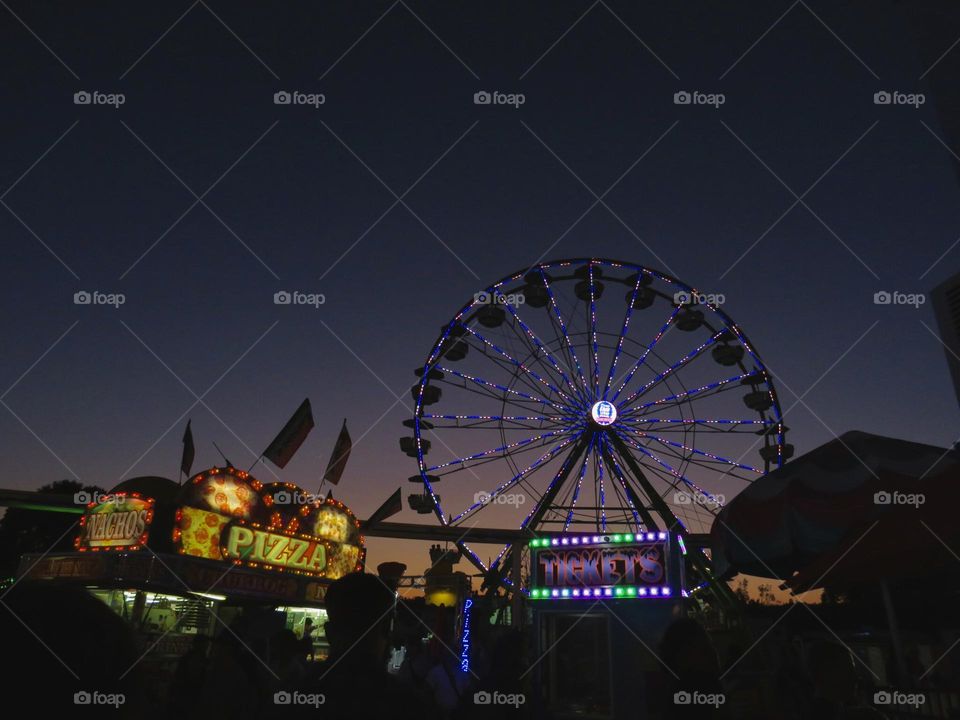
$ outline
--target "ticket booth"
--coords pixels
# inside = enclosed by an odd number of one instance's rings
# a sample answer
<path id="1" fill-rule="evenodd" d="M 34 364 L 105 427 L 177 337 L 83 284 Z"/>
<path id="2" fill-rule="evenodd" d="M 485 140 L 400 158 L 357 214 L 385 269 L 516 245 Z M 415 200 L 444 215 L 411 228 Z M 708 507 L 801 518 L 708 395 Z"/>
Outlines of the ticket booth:
<path id="1" fill-rule="evenodd" d="M 596 720 L 638 720 L 646 717 L 647 681 L 661 669 L 653 653 L 670 623 L 682 615 L 685 601 L 683 538 L 664 532 L 597 535 L 567 534 L 536 538 L 530 542 L 530 598 L 533 611 L 534 658 L 542 658 L 534 668 L 535 715 Z"/>

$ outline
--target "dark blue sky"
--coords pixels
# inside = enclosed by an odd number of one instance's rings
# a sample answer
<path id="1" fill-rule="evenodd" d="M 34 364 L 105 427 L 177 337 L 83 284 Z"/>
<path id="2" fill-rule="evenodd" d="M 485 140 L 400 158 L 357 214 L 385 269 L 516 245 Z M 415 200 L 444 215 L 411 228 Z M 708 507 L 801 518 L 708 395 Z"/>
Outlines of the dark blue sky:
<path id="1" fill-rule="evenodd" d="M 345 416 L 356 443 L 339 495 L 364 516 L 417 469 L 397 448 L 414 375 L 443 324 L 479 289 L 540 259 L 604 255 L 645 264 L 727 297 L 724 309 L 746 330 L 775 376 L 798 455 L 852 428 L 947 446 L 957 437 L 957 407 L 930 309 L 874 305 L 875 291 L 925 292 L 957 270 L 959 249 L 944 255 L 960 235 L 957 183 L 928 82 L 956 67 L 951 54 L 930 71 L 899 3 L 760 3 L 644 6 L 610 0 L 605 3 L 344 3 L 280 9 L 266 4 L 207 2 L 152 5 L 11 2 L 0 13 L 0 178 L 3 273 L 0 321 L 0 464 L 4 486 L 26 489 L 69 476 L 107 487 L 128 476 L 150 474 L 176 477 L 183 424 L 191 417 L 198 448 L 196 468 L 216 463 L 212 439 L 242 468 L 250 464 L 305 396 L 312 398 L 317 428 L 281 477 L 314 488 Z M 325 294 L 320 309 L 273 305 L 273 293 L 284 289 Z M 928 93 L 921 108 L 873 104 L 879 90 Z M 481 90 L 525 94 L 523 107 L 477 106 L 472 95 Z M 279 89 L 326 95 L 320 109 L 272 103 Z M 79 290 L 125 294 L 122 308 L 74 305 Z M 125 94 L 121 108 L 74 105 L 79 90 Z M 674 105 L 675 91 L 724 93 L 723 107 Z M 370 227 L 429 168 L 403 202 Z M 574 223 L 632 165 L 603 201 Z M 370 559 L 387 559 L 380 543 Z"/>

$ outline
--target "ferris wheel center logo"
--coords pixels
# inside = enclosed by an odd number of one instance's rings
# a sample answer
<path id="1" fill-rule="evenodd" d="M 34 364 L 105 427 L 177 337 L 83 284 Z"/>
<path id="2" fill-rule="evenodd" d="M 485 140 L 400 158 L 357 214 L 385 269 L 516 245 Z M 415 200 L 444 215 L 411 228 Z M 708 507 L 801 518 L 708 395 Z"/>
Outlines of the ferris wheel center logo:
<path id="1" fill-rule="evenodd" d="M 591 409 L 591 416 L 594 422 L 601 426 L 608 426 L 617 420 L 617 409 L 612 403 L 602 400 L 595 403 Z"/>

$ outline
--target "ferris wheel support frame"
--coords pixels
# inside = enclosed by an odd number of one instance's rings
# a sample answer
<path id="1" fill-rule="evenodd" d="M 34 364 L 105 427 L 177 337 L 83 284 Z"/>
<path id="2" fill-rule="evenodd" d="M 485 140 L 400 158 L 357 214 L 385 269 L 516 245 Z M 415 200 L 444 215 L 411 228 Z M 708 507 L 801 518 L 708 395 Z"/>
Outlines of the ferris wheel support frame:
<path id="1" fill-rule="evenodd" d="M 688 530 L 682 523 L 670 510 L 660 495 L 656 493 L 637 462 L 621 439 L 613 435 L 611 439 L 617 453 L 626 463 L 647 494 L 655 510 L 665 519 L 673 516 L 675 523 L 666 530 L 679 534 L 685 538 L 689 536 Z M 713 572 L 712 563 L 700 547 L 690 549 L 690 557 L 692 566 L 702 575 L 719 601 L 729 606 L 737 607 L 741 605 L 739 599 L 724 581 L 717 578 Z"/>

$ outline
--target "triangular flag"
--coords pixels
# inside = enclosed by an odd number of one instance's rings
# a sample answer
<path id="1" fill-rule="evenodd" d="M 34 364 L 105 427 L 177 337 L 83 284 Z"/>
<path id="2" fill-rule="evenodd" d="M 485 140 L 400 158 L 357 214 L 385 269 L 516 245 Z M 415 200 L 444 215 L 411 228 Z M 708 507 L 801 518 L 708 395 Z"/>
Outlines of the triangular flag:
<path id="1" fill-rule="evenodd" d="M 182 440 L 183 446 L 180 471 L 186 476 L 189 477 L 194 459 L 195 455 L 195 449 L 191 427 L 191 422 L 189 419 Z"/>
<path id="2" fill-rule="evenodd" d="M 366 530 L 378 524 L 384 520 L 398 513 L 402 510 L 402 503 L 401 490 L 399 487 L 370 517 L 363 528 Z"/>
<path id="3" fill-rule="evenodd" d="M 323 480 L 337 486 L 341 478 L 352 448 L 352 442 L 346 424 L 345 418 L 324 476 Z"/>
<path id="4" fill-rule="evenodd" d="M 303 401 L 294 414 L 264 452 L 263 456 L 282 469 L 289 461 L 303 442 L 310 431 L 315 426 L 309 399 Z"/>

